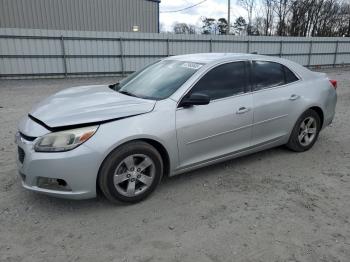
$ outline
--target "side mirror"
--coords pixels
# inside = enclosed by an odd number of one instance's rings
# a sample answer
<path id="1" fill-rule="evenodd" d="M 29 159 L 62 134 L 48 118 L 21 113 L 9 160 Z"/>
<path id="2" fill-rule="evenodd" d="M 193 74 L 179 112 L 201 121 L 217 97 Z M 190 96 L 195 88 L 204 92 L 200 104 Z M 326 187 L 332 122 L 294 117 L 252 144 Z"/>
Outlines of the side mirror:
<path id="1" fill-rule="evenodd" d="M 179 106 L 180 107 L 189 107 L 195 105 L 205 105 L 209 104 L 210 100 L 210 98 L 208 95 L 200 93 L 193 93 L 188 97 L 184 97 L 181 102 Z"/>

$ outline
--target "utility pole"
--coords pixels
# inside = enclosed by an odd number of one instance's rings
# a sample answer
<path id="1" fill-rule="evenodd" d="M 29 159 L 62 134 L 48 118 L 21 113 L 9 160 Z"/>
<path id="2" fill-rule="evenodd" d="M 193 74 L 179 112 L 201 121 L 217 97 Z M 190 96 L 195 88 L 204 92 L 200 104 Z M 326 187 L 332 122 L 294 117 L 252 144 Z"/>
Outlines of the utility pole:
<path id="1" fill-rule="evenodd" d="M 230 0 L 228 0 L 228 18 L 227 22 L 228 24 L 227 31 L 227 35 L 230 34 Z"/>

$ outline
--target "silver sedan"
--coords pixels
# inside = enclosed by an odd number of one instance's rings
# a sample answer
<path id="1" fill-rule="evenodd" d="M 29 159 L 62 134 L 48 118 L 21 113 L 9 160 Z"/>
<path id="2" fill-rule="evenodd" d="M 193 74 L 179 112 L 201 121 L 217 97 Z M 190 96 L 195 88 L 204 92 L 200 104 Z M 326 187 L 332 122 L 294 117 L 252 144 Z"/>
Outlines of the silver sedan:
<path id="1" fill-rule="evenodd" d="M 111 201 L 137 202 L 148 196 L 158 185 L 162 177 L 175 175 L 222 161 L 284 144 L 293 151 L 301 152 L 310 149 L 316 141 L 321 130 L 332 122 L 335 113 L 337 84 L 335 80 L 329 80 L 325 74 L 313 72 L 293 62 L 282 59 L 250 54 L 209 53 L 170 57 L 152 64 L 113 85 L 85 86 L 70 88 L 54 94 L 37 105 L 21 120 L 16 137 L 18 148 L 18 167 L 24 188 L 54 196 L 75 199 L 93 198 L 99 190 Z"/>

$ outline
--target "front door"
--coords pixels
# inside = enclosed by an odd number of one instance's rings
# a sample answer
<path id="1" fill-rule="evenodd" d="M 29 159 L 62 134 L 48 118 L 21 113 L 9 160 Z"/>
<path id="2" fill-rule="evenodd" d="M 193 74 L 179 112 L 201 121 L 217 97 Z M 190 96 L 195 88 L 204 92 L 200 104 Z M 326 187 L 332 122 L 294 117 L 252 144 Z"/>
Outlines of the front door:
<path id="1" fill-rule="evenodd" d="M 176 123 L 180 165 L 179 168 L 185 168 L 224 156 L 243 149 L 250 146 L 251 132 L 251 128 L 253 119 L 252 102 L 252 95 L 248 92 L 247 85 L 247 65 L 245 61 L 222 64 L 212 69 L 199 80 L 189 92 L 206 94 L 211 98 L 211 102 L 207 105 L 202 105 L 183 108 L 178 108 L 176 112 Z"/>

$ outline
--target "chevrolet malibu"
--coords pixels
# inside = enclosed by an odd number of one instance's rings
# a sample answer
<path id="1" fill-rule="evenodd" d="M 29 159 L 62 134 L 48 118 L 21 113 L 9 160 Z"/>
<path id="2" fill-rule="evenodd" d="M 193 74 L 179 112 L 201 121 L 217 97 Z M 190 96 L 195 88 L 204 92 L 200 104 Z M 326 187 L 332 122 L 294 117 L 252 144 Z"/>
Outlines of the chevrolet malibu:
<path id="1" fill-rule="evenodd" d="M 335 80 L 329 80 L 325 74 L 313 72 L 293 62 L 283 59 L 251 54 L 212 53 L 175 56 L 156 62 L 112 85 L 97 85 L 74 87 L 59 92 L 47 98 L 33 108 L 26 117 L 21 120 L 16 137 L 18 148 L 17 164 L 23 187 L 30 190 L 54 196 L 75 199 L 93 198 L 100 191 L 111 201 L 137 202 L 148 196 L 157 186 L 163 176 L 170 176 L 269 148 L 284 145 L 296 152 L 306 151 L 314 145 L 321 130 L 330 124 L 334 117 L 337 98 Z"/>

